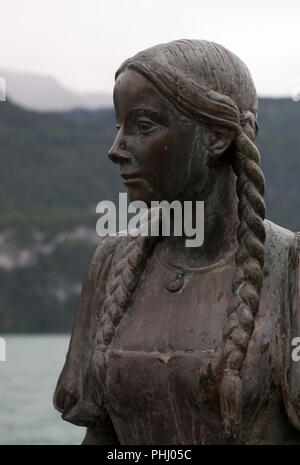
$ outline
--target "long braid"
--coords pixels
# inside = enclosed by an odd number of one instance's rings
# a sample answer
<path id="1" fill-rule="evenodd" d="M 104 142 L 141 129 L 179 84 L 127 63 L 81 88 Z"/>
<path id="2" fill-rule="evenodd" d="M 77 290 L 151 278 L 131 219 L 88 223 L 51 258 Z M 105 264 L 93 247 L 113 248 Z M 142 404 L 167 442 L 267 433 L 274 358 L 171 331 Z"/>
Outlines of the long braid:
<path id="1" fill-rule="evenodd" d="M 240 222 L 237 233 L 237 237 L 239 245 L 235 258 L 236 270 L 232 285 L 233 294 L 227 312 L 228 319 L 224 328 L 224 347 L 223 351 L 224 373 L 220 388 L 220 400 L 225 432 L 226 437 L 236 438 L 240 431 L 243 384 L 240 375 L 240 371 L 247 352 L 248 345 L 254 328 L 254 320 L 259 304 L 259 298 L 263 276 L 265 229 L 264 227 L 265 205 L 263 198 L 264 190 L 264 177 L 259 167 L 260 159 L 259 152 L 253 142 L 255 138 L 255 118 L 251 112 L 247 112 L 243 119 L 243 130 L 239 131 L 235 143 L 235 158 L 233 162 L 233 168 L 237 178 L 236 188 L 239 201 L 238 211 Z"/>
<path id="2" fill-rule="evenodd" d="M 152 248 L 153 242 L 153 238 L 138 236 L 131 239 L 124 252 L 124 257 L 117 266 L 115 270 L 114 279 L 103 304 L 103 314 L 100 323 L 99 343 L 106 347 L 110 344 L 115 333 L 116 328 L 120 322 L 125 313 L 132 301 L 132 295 L 137 285 L 140 276 L 144 268 L 148 256 Z"/>
<path id="3" fill-rule="evenodd" d="M 119 323 L 132 303 L 134 291 L 136 290 L 139 280 L 146 266 L 147 260 L 160 236 L 149 235 L 143 236 L 141 232 L 144 223 L 148 222 L 148 228 L 152 222 L 160 221 L 159 216 L 153 215 L 153 209 L 148 211 L 141 220 L 141 226 L 136 237 L 131 237 L 123 253 L 123 257 L 115 268 L 111 285 L 107 289 L 102 308 L 102 315 L 100 319 L 96 339 L 96 346 L 91 365 L 92 374 L 90 378 L 93 383 L 93 389 L 95 401 L 98 405 L 102 405 L 103 401 L 103 389 L 105 384 L 106 370 L 105 353 L 112 341 Z"/>

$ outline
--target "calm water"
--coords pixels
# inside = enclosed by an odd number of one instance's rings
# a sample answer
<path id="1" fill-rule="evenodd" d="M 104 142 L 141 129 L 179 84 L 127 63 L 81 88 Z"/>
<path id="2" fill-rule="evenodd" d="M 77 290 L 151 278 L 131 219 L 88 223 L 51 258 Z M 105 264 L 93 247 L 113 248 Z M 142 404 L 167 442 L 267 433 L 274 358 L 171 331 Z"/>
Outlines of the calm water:
<path id="1" fill-rule="evenodd" d="M 0 362 L 0 444 L 25 444 L 29 445 L 64 444 L 80 444 L 85 434 L 85 428 L 77 427 L 62 420 L 59 413 L 55 411 L 52 405 L 52 398 L 56 383 L 64 362 L 69 342 L 69 336 L 61 335 L 24 335 L 8 336 L 2 335 L 6 341 L 6 362 Z"/>

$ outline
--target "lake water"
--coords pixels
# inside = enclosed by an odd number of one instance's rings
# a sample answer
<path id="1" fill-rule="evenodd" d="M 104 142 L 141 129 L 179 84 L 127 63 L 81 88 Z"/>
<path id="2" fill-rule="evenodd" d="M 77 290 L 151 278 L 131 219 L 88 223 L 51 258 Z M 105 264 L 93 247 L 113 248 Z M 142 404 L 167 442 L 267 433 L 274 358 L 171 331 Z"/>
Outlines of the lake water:
<path id="1" fill-rule="evenodd" d="M 52 405 L 52 398 L 56 383 L 64 362 L 69 342 L 69 336 L 63 335 L 1 335 L 6 340 L 6 362 L 0 361 L 0 444 L 38 445 L 59 444 L 80 444 L 85 434 L 85 428 L 77 427 L 61 419 L 59 412 L 55 411 Z"/>

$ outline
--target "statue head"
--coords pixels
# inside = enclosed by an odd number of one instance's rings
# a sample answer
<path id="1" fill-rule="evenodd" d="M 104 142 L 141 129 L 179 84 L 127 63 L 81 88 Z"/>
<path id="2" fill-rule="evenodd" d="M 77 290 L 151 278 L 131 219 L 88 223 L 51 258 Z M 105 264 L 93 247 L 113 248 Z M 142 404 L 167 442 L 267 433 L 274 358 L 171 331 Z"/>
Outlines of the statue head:
<path id="1" fill-rule="evenodd" d="M 128 188 L 131 200 L 177 200 L 190 198 L 196 190 L 205 201 L 211 178 L 210 172 L 216 173 L 215 166 L 217 162 L 220 173 L 220 161 L 228 162 L 234 141 L 241 130 L 247 126 L 247 130 L 252 140 L 256 137 L 257 95 L 250 73 L 247 68 L 239 58 L 221 46 L 211 42 L 190 40 L 181 40 L 159 45 L 141 52 L 123 63 L 117 72 L 114 93 L 114 100 L 119 131 L 109 155 L 112 160 L 120 165 L 125 184 Z"/>
<path id="2" fill-rule="evenodd" d="M 116 73 L 114 99 L 119 131 L 109 154 L 112 161 L 120 164 L 121 172 L 129 191 L 131 200 L 160 200 L 191 199 L 196 191 L 203 201 L 214 187 L 214 180 L 227 169 L 236 175 L 236 193 L 239 201 L 238 212 L 240 222 L 237 233 L 238 247 L 235 258 L 236 270 L 232 285 L 232 296 L 227 309 L 227 321 L 224 328 L 223 364 L 223 377 L 220 387 L 220 403 L 226 437 L 235 437 L 239 434 L 243 401 L 243 382 L 240 374 L 254 327 L 255 315 L 258 309 L 264 259 L 264 248 L 265 232 L 264 225 L 265 207 L 263 199 L 264 189 L 264 178 L 259 166 L 259 153 L 254 143 L 257 132 L 257 94 L 249 71 L 244 63 L 235 55 L 220 45 L 211 42 L 191 40 L 179 40 L 150 48 L 137 54 L 123 63 Z M 130 282 L 130 289 L 124 289 L 124 303 L 117 302 L 112 293 L 108 296 L 107 309 L 102 322 L 102 334 L 104 345 L 109 343 L 119 322 L 127 307 L 128 294 L 133 290 L 139 275 L 123 260 L 122 270 L 118 269 L 118 276 L 127 275 L 122 282 Z M 130 254 L 134 254 L 134 262 L 140 273 L 151 249 L 143 246 L 148 239 L 137 238 L 135 249 L 131 243 L 125 253 L 130 264 Z"/>

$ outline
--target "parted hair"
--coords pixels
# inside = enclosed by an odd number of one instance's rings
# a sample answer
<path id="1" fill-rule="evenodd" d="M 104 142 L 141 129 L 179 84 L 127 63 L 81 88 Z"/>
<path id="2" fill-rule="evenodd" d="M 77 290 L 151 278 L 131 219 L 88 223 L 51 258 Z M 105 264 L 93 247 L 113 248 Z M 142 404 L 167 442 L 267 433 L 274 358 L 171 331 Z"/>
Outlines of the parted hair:
<path id="1" fill-rule="evenodd" d="M 235 257 L 235 272 L 232 284 L 232 294 L 227 310 L 227 316 L 223 337 L 223 375 L 220 387 L 220 404 L 226 438 L 237 438 L 240 432 L 243 397 L 243 385 L 241 371 L 253 331 L 255 318 L 258 308 L 263 276 L 265 230 L 264 225 L 265 211 L 264 196 L 264 177 L 260 168 L 260 154 L 254 143 L 257 133 L 257 94 L 249 71 L 245 64 L 235 55 L 222 46 L 209 41 L 180 40 L 156 46 L 141 52 L 123 63 L 116 73 L 116 78 L 124 69 L 131 69 L 141 74 L 153 83 L 164 96 L 169 99 L 180 112 L 192 119 L 211 126 L 228 128 L 234 131 L 232 165 L 236 178 L 236 190 L 239 202 L 238 207 L 239 225 L 237 231 L 238 248 Z M 105 374 L 105 352 L 111 343 L 117 327 L 133 300 L 135 290 L 158 237 L 140 236 L 131 238 L 124 250 L 123 258 L 115 268 L 112 281 L 106 292 L 99 324 L 96 356 L 101 367 L 99 374 L 99 383 L 103 386 Z"/>

